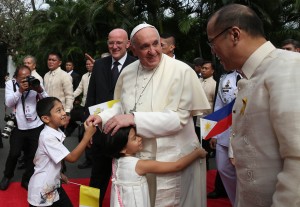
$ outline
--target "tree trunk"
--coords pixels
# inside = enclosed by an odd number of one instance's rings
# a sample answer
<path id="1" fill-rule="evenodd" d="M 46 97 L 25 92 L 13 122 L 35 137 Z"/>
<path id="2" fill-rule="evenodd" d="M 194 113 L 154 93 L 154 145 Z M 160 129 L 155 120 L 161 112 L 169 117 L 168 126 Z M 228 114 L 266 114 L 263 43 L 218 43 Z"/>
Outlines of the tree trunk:
<path id="1" fill-rule="evenodd" d="M 36 11 L 35 2 L 34 0 L 31 0 L 31 3 L 33 11 Z"/>

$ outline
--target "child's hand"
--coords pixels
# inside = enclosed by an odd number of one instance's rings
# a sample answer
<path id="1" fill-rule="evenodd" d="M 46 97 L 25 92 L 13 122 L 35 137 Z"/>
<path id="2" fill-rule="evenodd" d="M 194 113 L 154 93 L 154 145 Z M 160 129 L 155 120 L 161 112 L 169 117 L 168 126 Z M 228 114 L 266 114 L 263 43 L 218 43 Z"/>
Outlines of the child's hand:
<path id="1" fill-rule="evenodd" d="M 87 125 L 86 121 L 85 123 L 84 121 L 85 133 L 85 134 L 89 136 L 91 138 L 96 131 L 96 129 L 97 131 L 96 126 L 92 125 L 93 124 Z"/>
<path id="2" fill-rule="evenodd" d="M 205 158 L 208 152 L 202 148 L 197 148 L 196 147 L 195 152 L 196 150 L 200 158 Z"/>
<path id="3" fill-rule="evenodd" d="M 232 165 L 235 166 L 235 158 L 229 158 Z"/>
<path id="4" fill-rule="evenodd" d="M 62 173 L 61 174 L 61 178 L 62 182 L 68 184 L 69 183 L 68 178 L 67 176 Z"/>

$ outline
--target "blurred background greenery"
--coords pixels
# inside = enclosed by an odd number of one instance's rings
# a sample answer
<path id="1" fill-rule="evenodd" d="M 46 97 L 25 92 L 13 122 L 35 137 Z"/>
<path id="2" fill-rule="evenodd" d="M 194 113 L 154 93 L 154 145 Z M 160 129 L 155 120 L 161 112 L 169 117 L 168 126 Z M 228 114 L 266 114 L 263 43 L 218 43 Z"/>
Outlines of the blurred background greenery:
<path id="1" fill-rule="evenodd" d="M 300 0 L 239 0 L 235 1 L 231 0 L 93 0 L 47 0 L 42 2 L 48 6 L 44 8 L 38 8 L 34 0 L 27 1 L 15 0 L 1 0 L 0 5 L 0 51 L 7 55 L 11 55 L 17 66 L 21 63 L 24 56 L 30 54 L 37 58 L 38 70 L 42 77 L 47 71 L 47 56 L 49 52 L 54 50 L 62 53 L 64 62 L 69 59 L 74 61 L 77 70 L 82 74 L 85 70 L 84 53 L 88 53 L 97 58 L 108 49 L 106 43 L 108 32 L 117 27 L 125 29 L 129 33 L 139 23 L 146 22 L 155 26 L 162 33 L 172 33 L 176 39 L 176 46 L 175 53 L 177 58 L 186 62 L 192 62 L 195 57 L 202 57 L 206 59 L 214 59 L 207 44 L 206 27 L 208 17 L 225 4 L 238 3 L 250 6 L 258 13 L 264 24 L 267 39 L 272 41 L 278 48 L 283 40 L 289 38 L 300 40 Z M 1 69 L 1 79 L 7 73 Z"/>

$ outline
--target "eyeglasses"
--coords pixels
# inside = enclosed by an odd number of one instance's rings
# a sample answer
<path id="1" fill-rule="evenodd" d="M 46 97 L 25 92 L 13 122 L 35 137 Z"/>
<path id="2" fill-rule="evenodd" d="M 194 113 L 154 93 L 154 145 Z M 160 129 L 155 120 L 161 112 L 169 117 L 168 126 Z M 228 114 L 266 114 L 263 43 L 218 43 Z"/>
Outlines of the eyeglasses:
<path id="1" fill-rule="evenodd" d="M 107 44 L 110 46 L 114 46 L 116 43 L 117 46 L 121 46 L 124 42 L 120 41 L 107 41 Z"/>
<path id="2" fill-rule="evenodd" d="M 226 28 L 225 29 L 210 40 L 207 41 L 207 43 L 211 48 L 215 46 L 213 42 L 214 41 L 220 36 L 227 31 L 227 30 L 232 28 L 232 26 Z"/>

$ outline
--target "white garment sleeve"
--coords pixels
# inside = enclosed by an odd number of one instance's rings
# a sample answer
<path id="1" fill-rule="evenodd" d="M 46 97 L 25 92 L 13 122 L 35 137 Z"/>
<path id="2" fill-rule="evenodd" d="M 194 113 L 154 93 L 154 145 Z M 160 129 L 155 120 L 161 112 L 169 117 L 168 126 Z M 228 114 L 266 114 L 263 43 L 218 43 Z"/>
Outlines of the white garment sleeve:
<path id="1" fill-rule="evenodd" d="M 184 111 L 182 115 L 182 122 L 179 117 L 178 112 L 175 112 L 170 110 L 166 110 L 162 112 L 136 112 L 134 113 L 135 121 L 137 132 L 140 136 L 141 135 L 146 138 L 149 138 L 165 136 L 173 134 L 177 132 L 182 128 L 181 124 L 186 124 L 188 118 L 184 118 Z M 185 111 L 189 113 L 190 115 L 190 111 Z"/>
<path id="2" fill-rule="evenodd" d="M 101 117 L 102 121 L 102 129 L 103 129 L 107 121 L 111 118 L 116 115 L 123 114 L 123 110 L 122 106 L 120 102 L 116 103 L 111 107 L 113 108 L 110 108 L 106 109 L 98 114 Z"/>
<path id="3" fill-rule="evenodd" d="M 16 91 L 15 93 L 13 88 L 14 88 L 13 84 L 14 84 L 12 80 L 10 80 L 6 82 L 5 89 L 5 105 L 8 107 L 15 107 L 20 99 L 22 95 L 19 91 L 19 89 L 16 85 Z"/>
<path id="4" fill-rule="evenodd" d="M 84 86 L 83 85 L 83 76 L 78 86 L 74 92 L 74 94 L 73 92 L 74 98 L 75 98 L 80 95 L 83 91 Z"/>
<path id="5" fill-rule="evenodd" d="M 38 93 L 39 99 L 41 99 L 45 98 L 49 96 L 46 91 L 42 83 L 40 84 L 43 90 L 43 92 L 42 93 Z"/>

